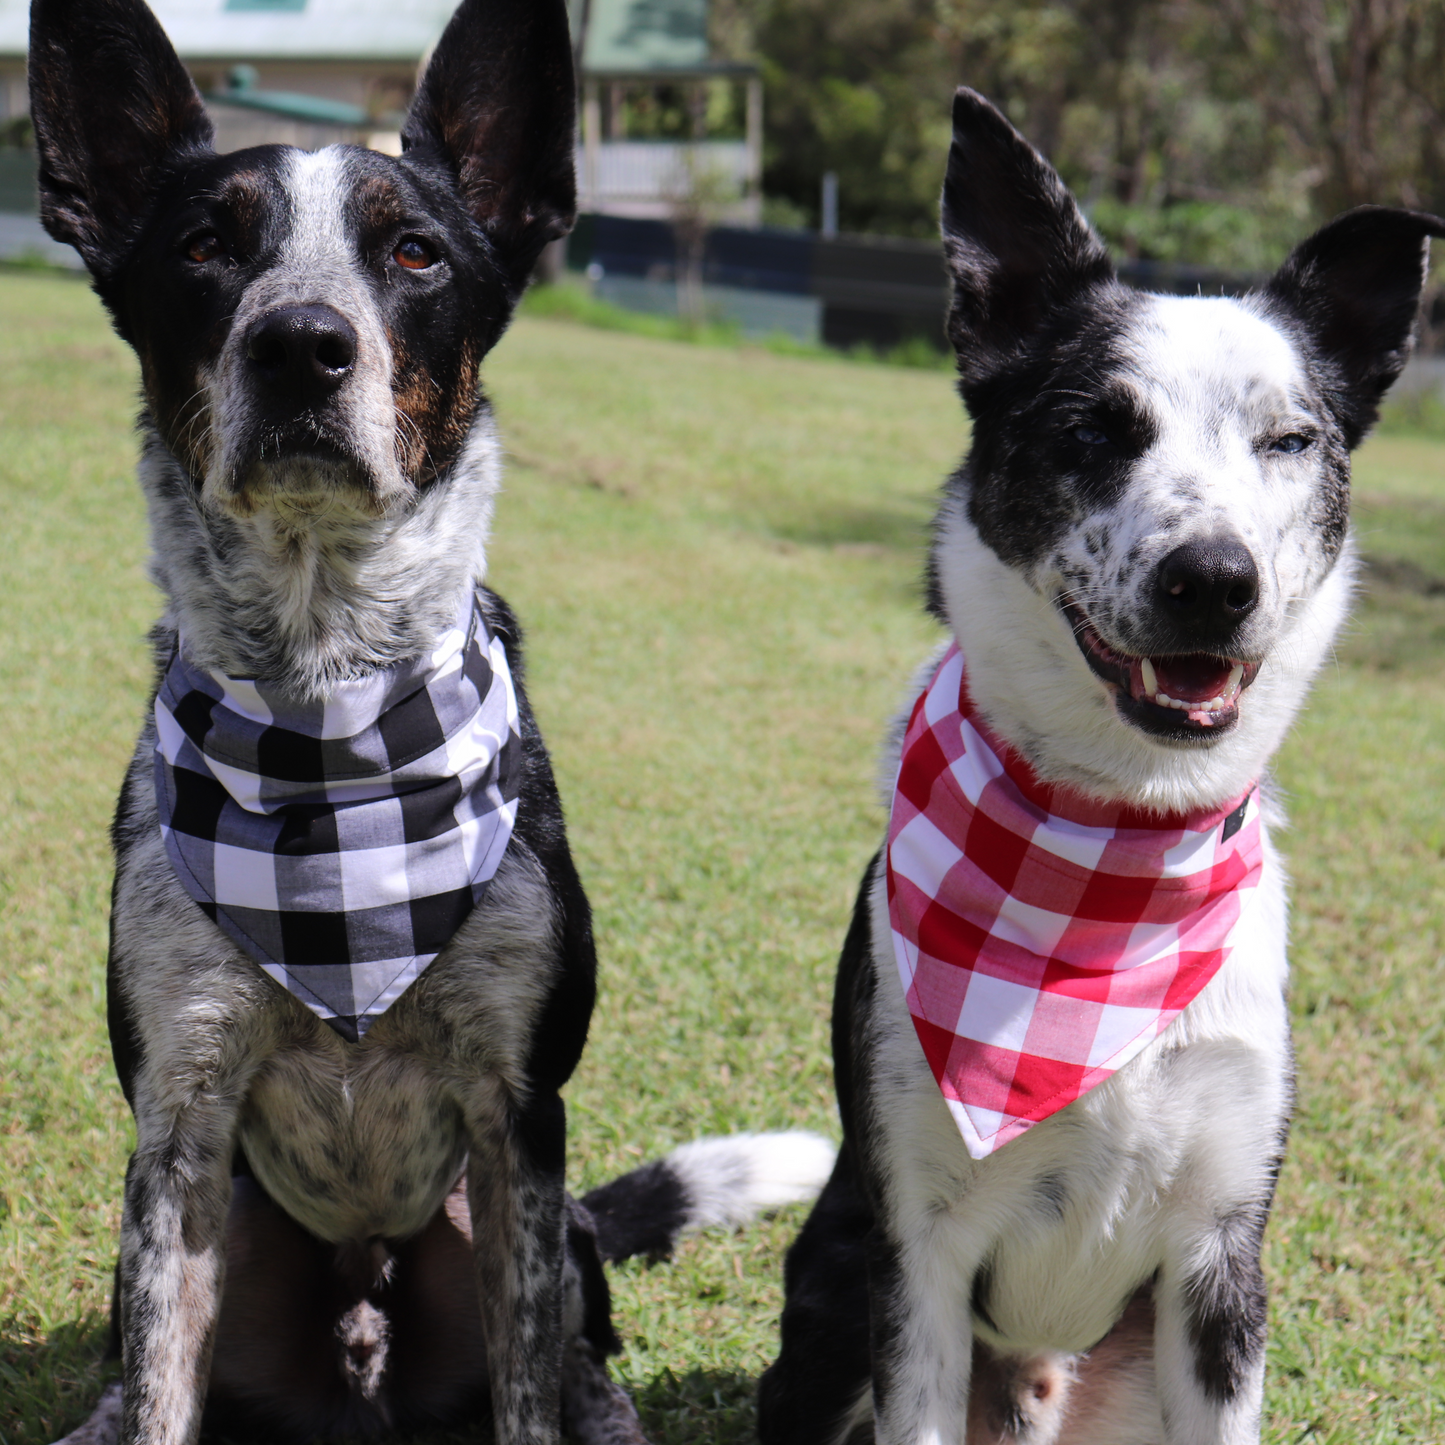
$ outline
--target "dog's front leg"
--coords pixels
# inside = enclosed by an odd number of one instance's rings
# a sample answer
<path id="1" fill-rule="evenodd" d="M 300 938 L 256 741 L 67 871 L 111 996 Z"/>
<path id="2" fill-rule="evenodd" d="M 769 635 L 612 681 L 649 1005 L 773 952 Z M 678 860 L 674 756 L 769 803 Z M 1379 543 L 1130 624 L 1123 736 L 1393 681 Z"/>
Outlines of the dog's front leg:
<path id="1" fill-rule="evenodd" d="M 1264 1380 L 1266 1321 L 1266 1291 L 1260 1264 L 1263 1216 L 1252 1214 L 1230 1218 L 1164 1268 L 1154 1288 L 1156 1375 L 1167 1445 L 1257 1445 L 1260 1435 Z"/>
<path id="2" fill-rule="evenodd" d="M 122 1445 L 190 1445 L 199 1435 L 224 1271 L 224 1227 L 230 1195 L 230 1165 L 234 1122 L 214 1106 L 194 1105 L 186 1118 L 164 1126 L 137 1107 L 139 1142 L 127 1171 L 120 1247 L 120 1291 L 123 1371 Z"/>
<path id="3" fill-rule="evenodd" d="M 955 1224 L 944 1210 L 924 1210 L 904 1228 L 875 1229 L 868 1240 L 868 1284 L 876 1445 L 964 1445 L 973 1348 L 968 1289 L 961 1288 Z"/>
<path id="4" fill-rule="evenodd" d="M 497 1445 L 554 1445 L 559 1438 L 563 1344 L 564 1192 L 565 1116 L 562 1100 L 555 1093 L 473 1115 L 468 1180 L 474 1247 Z"/>

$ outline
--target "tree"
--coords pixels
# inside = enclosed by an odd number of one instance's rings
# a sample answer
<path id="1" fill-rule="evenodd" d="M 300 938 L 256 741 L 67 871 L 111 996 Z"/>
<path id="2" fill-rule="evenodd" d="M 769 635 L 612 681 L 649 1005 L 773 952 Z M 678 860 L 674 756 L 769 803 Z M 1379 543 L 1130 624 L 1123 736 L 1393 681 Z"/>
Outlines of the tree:
<path id="1" fill-rule="evenodd" d="M 937 47 L 938 27 L 933 0 L 767 0 L 752 11 L 753 40 L 763 67 L 766 96 L 765 191 L 787 197 L 817 224 L 822 174 L 831 170 L 839 176 L 840 221 L 844 229 L 926 235 L 936 231 L 936 192 L 941 182 L 940 160 L 948 145 L 947 99 L 953 87 L 954 65 Z"/>
<path id="2" fill-rule="evenodd" d="M 1288 130 L 1301 159 L 1312 155 L 1323 168 L 1314 192 L 1325 215 L 1360 204 L 1391 202 L 1414 206 L 1445 205 L 1445 12 L 1435 0 L 1227 0 L 1225 8 L 1242 49 L 1249 56 L 1263 106 Z"/>
<path id="3" fill-rule="evenodd" d="M 1291 239 L 1337 210 L 1369 200 L 1445 209 L 1445 6 L 1438 0 L 891 0 L 713 0 L 714 37 L 733 54 L 759 57 L 767 86 L 767 192 L 785 198 L 816 223 L 822 174 L 838 172 L 843 228 L 930 236 L 936 232 L 936 202 L 947 151 L 949 98 L 956 83 L 967 83 L 989 95 L 1057 166 L 1116 249 L 1131 255 L 1261 269 L 1276 262 Z"/>

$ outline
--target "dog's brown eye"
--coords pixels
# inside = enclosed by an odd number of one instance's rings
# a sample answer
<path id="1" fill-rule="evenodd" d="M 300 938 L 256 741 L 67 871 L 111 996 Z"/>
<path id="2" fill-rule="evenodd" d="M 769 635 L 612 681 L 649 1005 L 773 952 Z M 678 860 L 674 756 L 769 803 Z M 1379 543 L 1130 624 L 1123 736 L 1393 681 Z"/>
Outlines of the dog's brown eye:
<path id="1" fill-rule="evenodd" d="M 407 269 L 418 270 L 426 269 L 435 264 L 437 257 L 432 248 L 424 241 L 418 237 L 410 236 L 403 239 L 397 246 L 393 253 L 393 259 L 401 266 Z"/>
<path id="2" fill-rule="evenodd" d="M 187 246 L 187 255 L 190 260 L 198 264 L 203 264 L 226 254 L 225 244 L 215 233 L 204 233 L 191 239 Z"/>

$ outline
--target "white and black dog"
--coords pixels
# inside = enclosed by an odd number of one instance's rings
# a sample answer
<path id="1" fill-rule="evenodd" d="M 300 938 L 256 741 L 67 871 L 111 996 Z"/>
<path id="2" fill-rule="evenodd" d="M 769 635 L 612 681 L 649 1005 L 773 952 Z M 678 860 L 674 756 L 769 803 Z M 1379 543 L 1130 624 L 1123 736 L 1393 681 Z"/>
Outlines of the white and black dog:
<path id="1" fill-rule="evenodd" d="M 631 1402 L 607 1378 L 604 1355 L 616 1347 L 599 1259 L 666 1250 L 679 1230 L 817 1191 L 833 1153 L 810 1135 L 702 1141 L 573 1203 L 564 1196 L 564 1085 L 580 1056 L 593 1006 L 595 961 L 588 906 L 571 860 L 550 764 L 522 689 L 518 626 L 482 583 L 500 454 L 477 368 L 506 325 L 541 248 L 573 221 L 574 78 L 564 0 L 465 0 L 438 45 L 411 106 L 400 160 L 345 146 L 309 154 L 278 145 L 218 157 L 200 96 L 142 0 L 35 0 L 29 66 L 44 224 L 78 249 L 116 326 L 141 359 L 144 486 L 164 615 L 154 634 L 158 688 L 116 811 L 109 1015 L 113 1053 L 139 1136 L 127 1175 L 114 1317 L 123 1377 L 74 1440 L 183 1445 L 211 1418 L 231 1431 L 249 1419 L 270 1438 L 370 1432 L 492 1413 L 502 1445 L 555 1442 L 560 1426 L 596 1445 L 641 1440 Z"/>
<path id="2" fill-rule="evenodd" d="M 892 1444 L 1242 1445 L 1260 1437 L 1267 1303 L 1259 1255 L 1291 1112 L 1284 870 L 1265 829 L 1280 816 L 1260 782 L 1347 612 L 1355 571 L 1348 531 L 1349 454 L 1366 433 L 1411 344 L 1435 217 L 1373 206 L 1343 215 L 1301 244 L 1266 285 L 1242 299 L 1157 297 L 1125 289 L 1060 178 L 985 99 L 960 90 L 942 205 L 944 248 L 954 287 L 949 327 L 973 429 L 971 454 L 944 488 L 928 566 L 931 606 L 953 641 L 921 674 L 884 762 L 893 810 L 888 844 L 868 868 L 840 962 L 832 1034 L 844 1141 L 834 1173 L 789 1256 L 781 1354 L 760 1385 L 763 1445 L 826 1445 L 862 1437 Z M 1191 883 L 1199 860 L 1234 879 L 1185 920 L 1205 942 L 1133 954 L 1149 903 L 1118 908 L 1118 877 L 1092 903 L 1078 890 L 1101 881 L 1100 848 L 1148 849 L 1169 829 L 1153 885 Z M 1128 987 L 1136 957 L 1171 974 L 1151 1006 L 1114 1018 L 1120 1035 L 1092 1053 L 1099 988 Z M 996 865 L 1009 853 L 1047 900 L 1074 886 L 1074 903 L 1041 908 Z M 1067 958 L 1069 928 L 1123 940 L 1113 956 Z M 937 807 L 973 821 L 971 837 L 952 832 Z M 1188 967 L 1193 984 L 1181 999 L 1168 991 Z"/>

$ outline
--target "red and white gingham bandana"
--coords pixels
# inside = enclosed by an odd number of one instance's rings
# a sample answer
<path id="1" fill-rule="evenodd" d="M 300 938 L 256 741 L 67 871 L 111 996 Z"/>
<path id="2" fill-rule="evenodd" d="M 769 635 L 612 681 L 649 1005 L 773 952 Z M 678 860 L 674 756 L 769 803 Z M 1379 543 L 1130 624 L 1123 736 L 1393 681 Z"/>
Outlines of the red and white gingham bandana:
<path id="1" fill-rule="evenodd" d="M 894 951 L 911 1016 L 930 1067 L 972 1157 L 980 1159 L 1069 1104 L 1130 1061 L 1190 1003 L 1226 959 L 1259 880 L 1264 856 L 1256 791 L 1215 812 L 1175 817 L 1107 804 L 1040 783 L 1023 759 L 992 735 L 971 706 L 962 654 L 954 643 L 915 706 L 905 737 L 889 826 L 886 874 Z"/>

